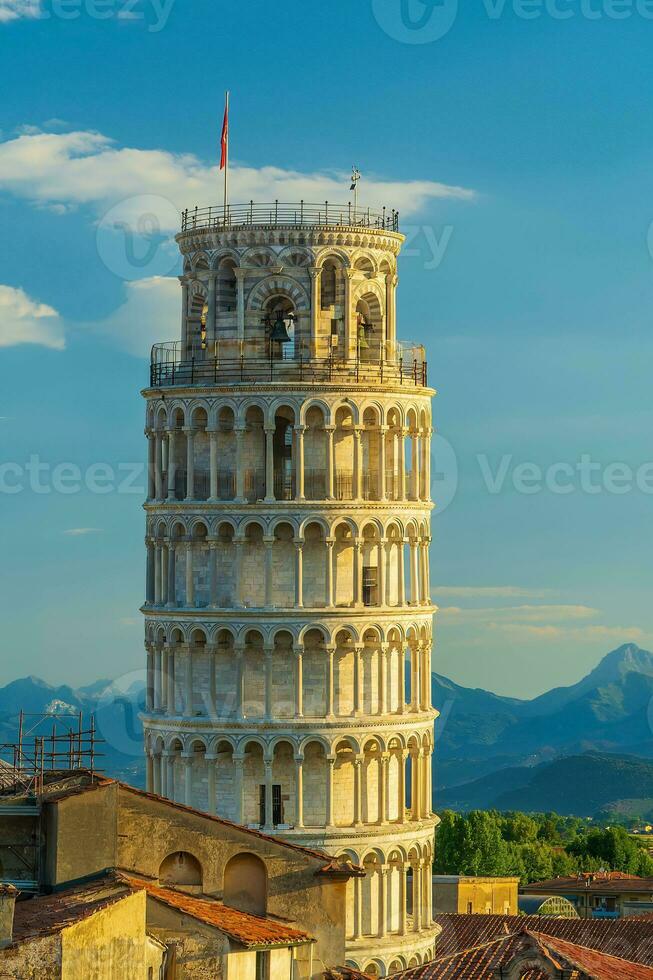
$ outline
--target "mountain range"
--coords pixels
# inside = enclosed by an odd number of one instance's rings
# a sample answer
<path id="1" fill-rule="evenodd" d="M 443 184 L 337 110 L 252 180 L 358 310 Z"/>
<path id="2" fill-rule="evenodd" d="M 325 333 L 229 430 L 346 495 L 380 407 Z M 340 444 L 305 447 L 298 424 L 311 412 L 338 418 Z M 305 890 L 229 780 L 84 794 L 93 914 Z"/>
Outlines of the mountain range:
<path id="1" fill-rule="evenodd" d="M 82 726 L 87 729 L 93 714 L 98 739 L 96 763 L 97 768 L 139 787 L 144 786 L 145 775 L 141 725 L 138 715 L 144 708 L 144 688 L 141 682 L 135 682 L 125 689 L 117 687 L 111 680 L 101 680 L 85 687 L 73 688 L 67 685 L 53 686 L 34 676 L 14 680 L 0 689 L 0 743 L 4 743 L 5 748 L 0 748 L 0 757 L 5 761 L 12 762 L 11 751 L 5 747 L 17 741 L 20 709 L 24 712 L 23 728 L 26 753 L 30 750 L 35 736 L 47 737 L 52 731 L 56 717 L 58 733 L 78 728 L 77 716 L 82 712 Z"/>
<path id="2" fill-rule="evenodd" d="M 608 654 L 587 676 L 572 686 L 555 688 L 530 701 L 501 697 L 483 690 L 464 688 L 437 674 L 432 675 L 433 702 L 441 714 L 436 726 L 436 750 L 434 758 L 434 784 L 437 788 L 437 806 L 534 809 L 556 809 L 562 812 L 580 812 L 581 803 L 574 787 L 599 783 L 590 800 L 586 793 L 583 815 L 590 815 L 596 810 L 617 805 L 627 799 L 653 797 L 653 764 L 645 761 L 653 759 L 653 654 L 633 644 L 626 644 Z"/>
<path id="3" fill-rule="evenodd" d="M 434 755 L 434 807 L 550 810 L 587 816 L 604 809 L 626 812 L 653 812 L 653 654 L 629 643 L 609 653 L 586 677 L 572 686 L 555 688 L 531 700 L 502 697 L 487 691 L 462 687 L 436 672 L 432 676 L 433 703 L 441 713 L 436 725 L 436 749 Z M 145 783 L 141 725 L 137 714 L 144 708 L 144 688 L 140 679 L 124 689 L 105 679 L 84 687 L 52 686 L 35 677 L 25 677 L 0 688 L 0 742 L 15 742 L 19 711 L 57 715 L 82 712 L 95 717 L 102 756 L 98 764 L 109 773 L 141 787 Z M 52 727 L 49 721 L 39 727 L 38 734 L 48 734 Z M 36 719 L 26 717 L 25 728 L 28 732 Z"/>

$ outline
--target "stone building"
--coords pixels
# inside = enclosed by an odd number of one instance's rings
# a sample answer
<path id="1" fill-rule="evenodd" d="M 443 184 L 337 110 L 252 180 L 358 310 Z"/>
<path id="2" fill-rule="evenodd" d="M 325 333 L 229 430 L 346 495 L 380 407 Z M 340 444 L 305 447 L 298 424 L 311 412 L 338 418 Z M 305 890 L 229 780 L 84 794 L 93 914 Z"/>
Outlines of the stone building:
<path id="1" fill-rule="evenodd" d="M 19 978 L 65 977 L 69 980 L 122 977 L 191 980 L 320 980 L 325 968 L 344 962 L 346 949 L 344 916 L 347 882 L 353 877 L 364 877 L 363 870 L 318 851 L 260 833 L 101 776 L 78 772 L 48 772 L 45 785 L 35 793 L 18 787 L 0 792 L 0 874 L 9 887 L 0 889 L 0 975 Z M 11 914 L 17 888 L 20 892 L 13 923 Z"/>
<path id="2" fill-rule="evenodd" d="M 350 860 L 367 872 L 347 885 L 347 964 L 380 975 L 421 964 L 433 955 L 437 929 L 432 918 L 431 873 L 435 819 L 430 805 L 434 717 L 430 693 L 432 616 L 429 582 L 431 397 L 423 349 L 397 340 L 396 308 L 397 258 L 403 241 L 396 213 L 352 213 L 352 209 L 301 204 L 187 211 L 177 240 L 183 257 L 181 341 L 153 348 L 150 385 L 145 391 L 150 474 L 147 503 L 147 592 L 144 607 L 149 688 L 145 726 L 148 787 L 158 794 Z"/>
<path id="3" fill-rule="evenodd" d="M 435 915 L 446 913 L 515 915 L 518 910 L 518 891 L 520 878 L 514 877 L 502 877 L 451 875 L 433 875 L 433 906 Z"/>

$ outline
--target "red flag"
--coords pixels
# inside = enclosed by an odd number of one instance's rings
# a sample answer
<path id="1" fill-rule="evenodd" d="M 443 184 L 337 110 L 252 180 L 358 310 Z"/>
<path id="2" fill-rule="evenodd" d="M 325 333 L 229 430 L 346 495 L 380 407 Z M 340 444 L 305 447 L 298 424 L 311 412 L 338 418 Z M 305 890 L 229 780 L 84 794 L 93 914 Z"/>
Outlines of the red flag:
<path id="1" fill-rule="evenodd" d="M 229 105 L 228 94 L 226 99 L 224 116 L 221 137 L 221 153 L 220 170 L 224 169 L 227 163 L 228 143 L 229 115 Z"/>

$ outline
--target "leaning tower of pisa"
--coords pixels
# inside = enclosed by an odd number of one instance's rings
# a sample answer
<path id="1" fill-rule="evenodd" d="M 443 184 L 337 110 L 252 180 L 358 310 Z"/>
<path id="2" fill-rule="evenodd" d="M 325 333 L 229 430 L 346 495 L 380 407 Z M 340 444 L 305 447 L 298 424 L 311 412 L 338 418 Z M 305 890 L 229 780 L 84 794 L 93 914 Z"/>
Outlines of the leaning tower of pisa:
<path id="1" fill-rule="evenodd" d="M 432 617 L 429 583 L 431 397 L 423 348 L 398 341 L 396 318 L 397 259 L 403 239 L 397 213 L 301 204 L 200 209 L 184 213 L 177 240 L 183 258 L 181 340 L 153 347 L 146 413 L 150 476 L 147 503 L 147 593 L 144 605 L 148 677 L 145 735 L 148 789 L 176 800 L 350 860 L 367 873 L 348 882 L 347 964 L 382 976 L 432 957 L 437 928 L 433 924 L 430 887 L 435 820 L 430 803 L 434 717 L 430 693 Z"/>

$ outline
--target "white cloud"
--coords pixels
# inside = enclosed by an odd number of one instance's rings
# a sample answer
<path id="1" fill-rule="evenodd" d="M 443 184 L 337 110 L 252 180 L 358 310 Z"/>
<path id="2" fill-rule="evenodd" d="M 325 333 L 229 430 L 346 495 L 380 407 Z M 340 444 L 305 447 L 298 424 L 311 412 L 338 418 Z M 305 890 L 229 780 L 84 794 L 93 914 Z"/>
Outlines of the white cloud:
<path id="1" fill-rule="evenodd" d="M 30 130 L 0 144 L 0 189 L 41 205 L 90 205 L 96 216 L 122 201 L 125 219 L 133 221 L 143 214 L 137 198 L 155 195 L 162 198 L 161 231 L 174 231 L 178 225 L 175 211 L 218 202 L 220 182 L 217 164 L 210 166 L 192 155 L 117 146 L 109 137 L 93 131 L 57 132 L 34 132 Z M 348 198 L 349 181 L 345 174 L 328 171 L 303 172 L 273 167 L 256 168 L 234 163 L 230 170 L 231 199 L 234 203 L 252 200 L 263 203 L 276 200 L 318 202 L 329 200 L 339 203 Z M 429 180 L 391 181 L 369 175 L 361 185 L 361 205 L 395 207 L 405 216 L 419 212 L 430 200 L 444 198 L 473 199 L 474 191 Z"/>
<path id="2" fill-rule="evenodd" d="M 546 605 L 528 605 L 471 609 L 467 609 L 453 606 L 440 608 L 438 617 L 445 617 L 448 622 L 459 623 L 494 623 L 498 620 L 517 621 L 521 623 L 547 623 L 551 621 L 558 622 L 568 620 L 590 619 L 600 613 L 597 609 L 581 605 Z"/>
<path id="3" fill-rule="evenodd" d="M 24 344 L 35 344 L 59 350 L 65 347 L 63 323 L 57 311 L 51 307 L 30 298 L 23 289 L 0 284 L 0 347 L 8 347 Z"/>
<path id="4" fill-rule="evenodd" d="M 100 532 L 103 529 L 92 527 L 81 527 L 79 528 L 72 528 L 64 530 L 62 534 L 69 536 L 78 537 Z"/>
<path id="5" fill-rule="evenodd" d="M 598 625 L 578 627 L 565 627 L 549 625 L 531 625 L 512 623 L 488 623 L 487 628 L 510 636 L 514 639 L 531 640 L 575 640 L 580 641 L 609 640 L 619 642 L 630 640 L 635 641 L 643 641 L 646 637 L 645 631 L 636 626 L 625 627 Z"/>
<path id="6" fill-rule="evenodd" d="M 437 586 L 432 589 L 432 595 L 441 597 L 482 598 L 543 598 L 552 594 L 554 590 L 544 589 L 532 589 L 506 585 L 508 586 Z"/>
<path id="7" fill-rule="evenodd" d="M 103 320 L 83 325 L 88 329 L 108 339 L 111 343 L 136 356 L 148 357 L 152 343 L 178 339 L 180 329 L 179 322 L 181 297 L 179 282 L 175 277 L 155 276 L 125 284 L 126 297 L 124 303 Z"/>
<path id="8" fill-rule="evenodd" d="M 0 23 L 5 23 L 20 19 L 32 19 L 37 18 L 41 15 L 42 9 L 41 0 L 0 0 Z"/>

